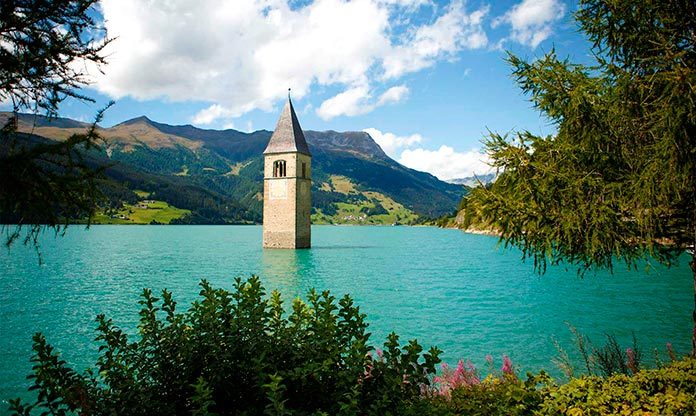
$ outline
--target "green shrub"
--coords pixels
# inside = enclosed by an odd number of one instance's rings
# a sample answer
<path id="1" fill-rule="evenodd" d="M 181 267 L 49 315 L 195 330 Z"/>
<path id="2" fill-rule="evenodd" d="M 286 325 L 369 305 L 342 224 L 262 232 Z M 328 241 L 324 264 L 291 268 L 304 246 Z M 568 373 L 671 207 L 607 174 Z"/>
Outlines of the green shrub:
<path id="1" fill-rule="evenodd" d="M 696 359 L 688 358 L 658 369 L 638 371 L 634 376 L 619 374 L 604 378 L 593 376 L 586 376 L 574 379 L 564 385 L 548 387 L 543 391 L 545 401 L 541 404 L 539 414 L 548 415 L 595 415 L 618 414 L 632 415 L 636 414 L 671 415 L 696 415 Z"/>
<path id="2" fill-rule="evenodd" d="M 268 299 L 258 277 L 246 280 L 236 279 L 234 292 L 213 288 L 204 280 L 200 296 L 185 313 L 179 313 L 170 293 L 164 290 L 160 301 L 147 288 L 142 294 L 138 340 L 133 341 L 108 318 L 97 316 L 100 355 L 94 368 L 80 374 L 69 368 L 40 333 L 34 336 L 34 372 L 31 376 L 37 396 L 36 402 L 30 405 L 13 399 L 10 410 L 17 415 L 29 415 L 33 410 L 59 414 L 74 412 L 83 415 L 210 415 L 244 414 L 248 415 L 369 414 L 375 415 L 415 413 L 417 406 L 427 406 L 420 397 L 421 390 L 427 386 L 438 362 L 439 349 L 433 348 L 426 354 L 415 340 L 400 348 L 397 334 L 391 334 L 380 357 L 371 357 L 365 316 L 347 295 L 337 302 L 328 291 L 320 294 L 310 290 L 306 303 L 296 298 L 289 312 L 285 310 L 279 293 L 274 291 Z"/>
<path id="3" fill-rule="evenodd" d="M 529 375 L 525 382 L 510 374 L 504 374 L 500 377 L 488 376 L 478 384 L 464 385 L 453 389 L 449 396 L 437 395 L 430 398 L 431 405 L 437 414 L 448 415 L 486 416 L 491 415 L 531 415 L 543 402 L 542 390 L 538 386 L 550 382 L 550 378 L 543 372 L 535 376 Z"/>
<path id="4" fill-rule="evenodd" d="M 567 415 L 571 416 L 610 415 L 696 415 L 696 359 L 687 358 L 658 369 L 642 370 L 633 375 L 617 374 L 608 377 L 586 376 L 572 379 L 566 384 L 556 385 L 552 379 L 542 372 L 538 375 L 527 374 L 527 381 L 521 381 L 511 374 L 499 376 L 489 376 L 479 383 L 461 385 L 451 390 L 449 396 L 433 394 L 428 398 L 430 409 L 424 414 L 475 416 L 480 415 Z"/>

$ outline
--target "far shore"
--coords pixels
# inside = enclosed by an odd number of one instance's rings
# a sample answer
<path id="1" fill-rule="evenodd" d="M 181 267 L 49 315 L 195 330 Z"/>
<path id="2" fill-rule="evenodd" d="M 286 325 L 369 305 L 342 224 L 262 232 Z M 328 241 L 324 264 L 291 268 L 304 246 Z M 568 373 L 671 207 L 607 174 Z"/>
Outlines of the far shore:
<path id="1" fill-rule="evenodd" d="M 474 227 L 470 227 L 466 229 L 458 227 L 457 224 L 451 223 L 445 226 L 441 226 L 434 224 L 352 224 L 348 223 L 342 224 L 321 223 L 317 224 L 311 224 L 317 226 L 358 227 L 370 226 L 377 227 L 431 227 L 447 229 L 456 229 L 468 234 L 485 235 L 499 237 L 500 233 L 498 231 L 490 229 L 482 229 Z M 69 224 L 73 226 L 80 225 L 84 225 L 89 227 L 106 225 L 113 226 L 202 226 L 261 226 L 263 223 L 245 223 L 223 224 L 179 224 L 149 223 L 94 223 L 88 224 L 85 222 L 74 222 Z M 11 226 L 16 224 L 5 224 L 5 226 Z"/>

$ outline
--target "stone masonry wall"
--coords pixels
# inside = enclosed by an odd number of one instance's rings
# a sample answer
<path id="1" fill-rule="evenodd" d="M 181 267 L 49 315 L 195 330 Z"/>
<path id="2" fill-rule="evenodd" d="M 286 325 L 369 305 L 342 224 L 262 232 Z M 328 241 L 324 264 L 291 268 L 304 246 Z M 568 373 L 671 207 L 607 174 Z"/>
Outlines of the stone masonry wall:
<path id="1" fill-rule="evenodd" d="M 311 243 L 311 229 L 310 225 L 311 203 L 311 157 L 297 153 L 266 155 L 264 166 L 264 196 L 263 219 L 263 248 L 302 248 L 309 247 Z M 273 162 L 285 159 L 287 176 L 282 178 L 273 178 Z M 305 173 L 308 178 L 301 178 L 302 162 L 306 163 Z"/>

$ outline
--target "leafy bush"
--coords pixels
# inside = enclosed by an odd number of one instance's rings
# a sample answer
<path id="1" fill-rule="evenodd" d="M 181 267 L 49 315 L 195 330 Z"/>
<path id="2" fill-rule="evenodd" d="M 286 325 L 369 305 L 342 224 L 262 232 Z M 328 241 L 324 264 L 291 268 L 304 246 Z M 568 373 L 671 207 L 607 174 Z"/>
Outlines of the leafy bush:
<path id="1" fill-rule="evenodd" d="M 642 370 L 632 376 L 618 374 L 605 378 L 594 376 L 586 376 L 575 379 L 564 385 L 547 387 L 543 392 L 544 400 L 539 409 L 539 414 L 548 415 L 588 415 L 625 414 L 696 415 L 696 359 L 688 358 L 662 368 L 650 370 Z"/>
<path id="2" fill-rule="evenodd" d="M 542 372 L 537 375 L 528 374 L 525 381 L 520 380 L 512 374 L 490 375 L 480 382 L 462 383 L 450 391 L 449 395 L 435 394 L 430 396 L 430 414 L 447 415 L 565 415 L 577 416 L 619 414 L 624 415 L 696 415 L 696 359 L 687 358 L 658 369 L 642 370 L 633 375 L 616 374 L 609 377 L 587 376 L 572 379 L 566 384 L 556 385 L 550 377 Z"/>
<path id="3" fill-rule="evenodd" d="M 433 378 L 434 383 L 429 393 L 441 396 L 450 399 L 452 390 L 476 386 L 482 383 L 479 373 L 473 364 L 469 359 L 465 365 L 463 360 L 460 360 L 456 368 L 452 369 L 445 363 L 441 363 L 441 373 Z M 515 379 L 517 378 L 511 361 L 507 355 L 503 355 L 503 363 L 500 371 L 503 377 L 507 379 Z M 489 367 L 489 375 L 484 381 L 490 381 L 494 379 L 495 375 L 492 356 L 488 355 L 485 357 Z"/>
<path id="4" fill-rule="evenodd" d="M 527 380 L 522 381 L 510 374 L 505 374 L 500 377 L 488 376 L 480 384 L 454 389 L 451 394 L 451 401 L 442 403 L 449 408 L 453 415 L 529 415 L 542 403 L 543 397 L 542 392 L 538 389 L 538 385 L 549 381 L 548 376 L 543 372 L 536 376 L 528 375 Z"/>
<path id="5" fill-rule="evenodd" d="M 209 415 L 245 414 L 252 415 L 361 414 L 372 415 L 417 413 L 416 406 L 426 406 L 420 396 L 434 373 L 440 351 L 433 347 L 427 354 L 415 340 L 401 347 L 397 335 L 392 332 L 378 358 L 371 356 L 365 319 L 348 294 L 338 301 L 327 291 L 320 294 L 310 291 L 305 302 L 295 298 L 290 311 L 285 310 L 279 293 L 274 291 L 268 299 L 258 277 L 246 280 L 236 279 L 233 292 L 213 288 L 203 280 L 199 297 L 185 313 L 177 312 L 171 293 L 164 290 L 160 301 L 147 288 L 142 294 L 138 340 L 133 341 L 109 319 L 102 315 L 97 317 L 100 355 L 94 368 L 79 374 L 67 366 L 40 333 L 34 336 L 34 368 L 32 389 L 37 392 L 37 401 L 30 405 L 13 399 L 10 410 L 16 415 L 29 415 L 33 409 L 56 414 L 75 412 L 84 415 Z"/>
<path id="6" fill-rule="evenodd" d="M 492 356 L 486 356 L 489 367 L 489 375 L 482 380 L 479 373 L 470 361 L 465 364 L 461 359 L 456 367 L 452 370 L 445 364 L 441 364 L 442 372 L 433 379 L 434 383 L 426 393 L 429 398 L 431 406 L 430 413 L 445 415 L 520 415 L 531 414 L 543 401 L 542 390 L 538 387 L 550 383 L 551 379 L 543 372 L 536 376 L 528 375 L 527 381 L 521 381 L 514 371 L 511 361 L 507 356 L 503 356 L 503 363 L 499 372 L 494 371 Z"/>

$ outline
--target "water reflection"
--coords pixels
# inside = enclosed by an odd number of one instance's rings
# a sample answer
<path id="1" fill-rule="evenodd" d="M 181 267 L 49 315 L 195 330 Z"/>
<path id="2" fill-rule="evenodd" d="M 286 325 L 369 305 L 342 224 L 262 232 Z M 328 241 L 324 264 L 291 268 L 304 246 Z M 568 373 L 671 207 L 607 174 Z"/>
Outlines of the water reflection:
<path id="1" fill-rule="evenodd" d="M 262 276 L 276 280 L 293 281 L 297 282 L 299 269 L 299 250 L 264 249 L 262 252 Z"/>
<path id="2" fill-rule="evenodd" d="M 331 274 L 331 270 L 324 270 L 326 265 L 321 262 L 321 256 L 317 256 L 316 248 L 298 250 L 281 250 L 263 249 L 261 259 L 261 274 L 267 289 L 279 289 L 284 297 L 304 296 L 310 288 L 325 289 L 327 285 L 325 273 Z"/>

